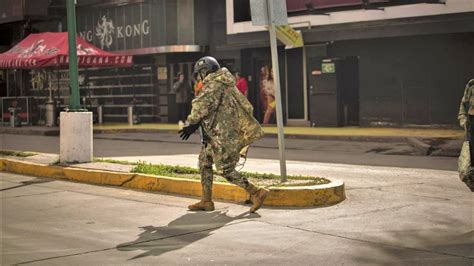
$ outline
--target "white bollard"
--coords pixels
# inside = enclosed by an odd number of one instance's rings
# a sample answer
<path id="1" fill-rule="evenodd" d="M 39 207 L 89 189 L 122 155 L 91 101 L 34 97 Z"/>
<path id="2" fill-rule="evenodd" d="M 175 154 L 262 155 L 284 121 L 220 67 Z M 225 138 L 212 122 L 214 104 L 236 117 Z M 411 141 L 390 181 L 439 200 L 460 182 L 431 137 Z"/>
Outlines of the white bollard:
<path id="1" fill-rule="evenodd" d="M 46 105 L 46 125 L 47 127 L 51 127 L 55 126 L 56 122 L 55 123 L 56 116 L 56 112 L 54 102 L 47 102 Z"/>
<path id="2" fill-rule="evenodd" d="M 128 124 L 131 126 L 133 126 L 134 122 L 133 124 L 133 106 L 128 106 L 128 110 L 127 108 L 128 112 L 127 111 L 128 115 Z"/>
<path id="3" fill-rule="evenodd" d="M 98 106 L 97 107 L 97 112 L 98 120 L 98 124 L 102 125 L 103 123 L 103 107 L 104 106 L 100 105 Z"/>
<path id="4" fill-rule="evenodd" d="M 92 112 L 60 112 L 60 163 L 76 163 L 91 162 L 93 158 L 93 139 L 92 116 Z"/>

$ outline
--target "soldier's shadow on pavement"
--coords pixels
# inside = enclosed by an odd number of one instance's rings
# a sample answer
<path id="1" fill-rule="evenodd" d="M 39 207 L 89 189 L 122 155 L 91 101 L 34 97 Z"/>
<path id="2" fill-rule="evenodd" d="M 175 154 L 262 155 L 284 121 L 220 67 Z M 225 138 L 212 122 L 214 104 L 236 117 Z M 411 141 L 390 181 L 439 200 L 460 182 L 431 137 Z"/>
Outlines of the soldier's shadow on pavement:
<path id="1" fill-rule="evenodd" d="M 141 250 L 145 252 L 130 259 L 132 260 L 149 256 L 158 256 L 171 251 L 178 250 L 192 243 L 212 235 L 212 232 L 234 221 L 261 217 L 257 214 L 251 214 L 245 212 L 235 217 L 227 216 L 227 211 L 214 211 L 212 212 L 190 212 L 172 221 L 166 226 L 160 226 L 156 227 L 151 225 L 140 227 L 144 231 L 138 235 L 137 239 L 131 242 L 123 243 L 115 247 L 120 251 L 132 251 Z"/>
<path id="2" fill-rule="evenodd" d="M 46 183 L 54 181 L 54 179 L 53 179 L 37 177 L 35 179 L 24 181 L 22 181 L 20 185 L 18 185 L 10 187 L 5 188 L 1 188 L 0 191 L 1 192 L 5 191 L 19 188 L 32 185 Z"/>

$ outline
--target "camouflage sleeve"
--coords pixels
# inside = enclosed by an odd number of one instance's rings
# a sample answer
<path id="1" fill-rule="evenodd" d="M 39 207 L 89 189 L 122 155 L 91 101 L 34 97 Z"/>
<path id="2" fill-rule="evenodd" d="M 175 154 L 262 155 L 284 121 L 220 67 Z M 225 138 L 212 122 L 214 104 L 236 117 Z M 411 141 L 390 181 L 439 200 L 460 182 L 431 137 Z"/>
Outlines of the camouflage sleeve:
<path id="1" fill-rule="evenodd" d="M 466 103 L 469 104 L 470 97 L 471 91 L 469 82 L 466 86 L 463 97 L 462 97 L 459 109 L 458 118 L 459 119 L 467 115 L 466 104 Z"/>
<path id="2" fill-rule="evenodd" d="M 252 105 L 244 95 L 235 87 L 234 88 L 232 91 L 233 96 L 235 97 L 243 109 L 249 114 L 253 116 L 253 107 Z"/>
<path id="3" fill-rule="evenodd" d="M 199 96 L 195 98 L 192 102 L 192 107 L 191 112 L 187 118 L 187 121 L 191 124 L 195 124 L 199 122 L 204 118 L 208 116 L 217 106 L 220 99 L 219 88 L 218 84 L 212 82 L 208 82 L 202 90 Z"/>

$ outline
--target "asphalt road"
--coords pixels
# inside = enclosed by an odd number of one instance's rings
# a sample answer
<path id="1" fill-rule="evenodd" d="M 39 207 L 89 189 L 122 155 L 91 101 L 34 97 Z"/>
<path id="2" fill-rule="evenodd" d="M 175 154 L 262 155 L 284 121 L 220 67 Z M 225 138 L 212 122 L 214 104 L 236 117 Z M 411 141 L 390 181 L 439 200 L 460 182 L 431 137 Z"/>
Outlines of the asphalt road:
<path id="1" fill-rule="evenodd" d="M 457 170 L 457 158 L 451 157 L 422 156 L 417 155 L 417 151 L 406 143 L 341 141 L 286 139 L 286 158 L 289 160 L 311 162 L 363 165 L 446 170 Z M 94 156 L 99 157 L 148 156 L 165 155 L 198 154 L 200 149 L 197 136 L 193 136 L 188 142 L 183 142 L 174 134 L 126 133 L 128 134 L 99 134 L 94 136 Z M 49 153 L 59 153 L 59 137 L 17 135 L 1 134 L 0 139 L 0 149 L 22 150 Z M 251 148 L 249 154 L 249 158 L 270 159 L 278 159 L 277 138 L 265 138 L 255 143 Z"/>
<path id="2" fill-rule="evenodd" d="M 197 200 L 185 197 L 138 191 L 2 173 L 0 178 L 1 228 L 0 257 L 2 265 L 286 265 L 470 265 L 474 264 L 472 195 L 457 178 L 456 173 L 448 171 L 405 169 L 400 179 L 378 176 L 373 168 L 358 187 L 350 185 L 346 191 L 347 199 L 341 203 L 330 207 L 299 209 L 264 208 L 251 216 L 246 212 L 250 206 L 220 202 L 216 203 L 217 210 L 213 212 L 188 212 L 185 207 Z M 359 171 L 345 173 L 353 178 L 366 174 Z"/>

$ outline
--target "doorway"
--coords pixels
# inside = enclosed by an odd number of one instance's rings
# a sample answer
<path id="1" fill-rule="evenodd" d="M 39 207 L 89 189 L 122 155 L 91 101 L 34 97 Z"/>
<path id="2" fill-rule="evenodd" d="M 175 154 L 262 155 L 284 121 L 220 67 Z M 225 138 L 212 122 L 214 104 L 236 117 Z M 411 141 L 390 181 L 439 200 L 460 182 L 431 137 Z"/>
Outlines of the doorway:
<path id="1" fill-rule="evenodd" d="M 191 109 L 191 102 L 194 96 L 193 91 L 193 80 L 192 75 L 194 62 L 182 62 L 180 63 L 174 63 L 168 64 L 168 70 L 169 76 L 168 80 L 170 81 L 168 85 L 168 121 L 175 123 L 179 121 L 178 109 L 178 105 L 176 102 L 176 95 L 172 91 L 173 84 L 177 81 L 177 74 L 180 72 L 184 74 L 184 82 L 189 85 L 189 96 L 185 107 L 187 111 L 187 114 L 189 114 Z"/>
<path id="2" fill-rule="evenodd" d="M 307 125 L 308 123 L 307 87 L 305 67 L 305 48 L 297 48 L 295 49 L 288 49 L 285 54 L 286 68 L 286 105 L 288 109 L 287 112 L 287 125 Z"/>
<path id="3" fill-rule="evenodd" d="M 359 61 L 358 57 L 333 58 L 326 58 L 319 56 L 308 56 L 308 68 L 307 70 L 309 90 L 310 120 L 312 126 L 335 127 L 339 126 L 358 125 L 359 121 Z"/>

